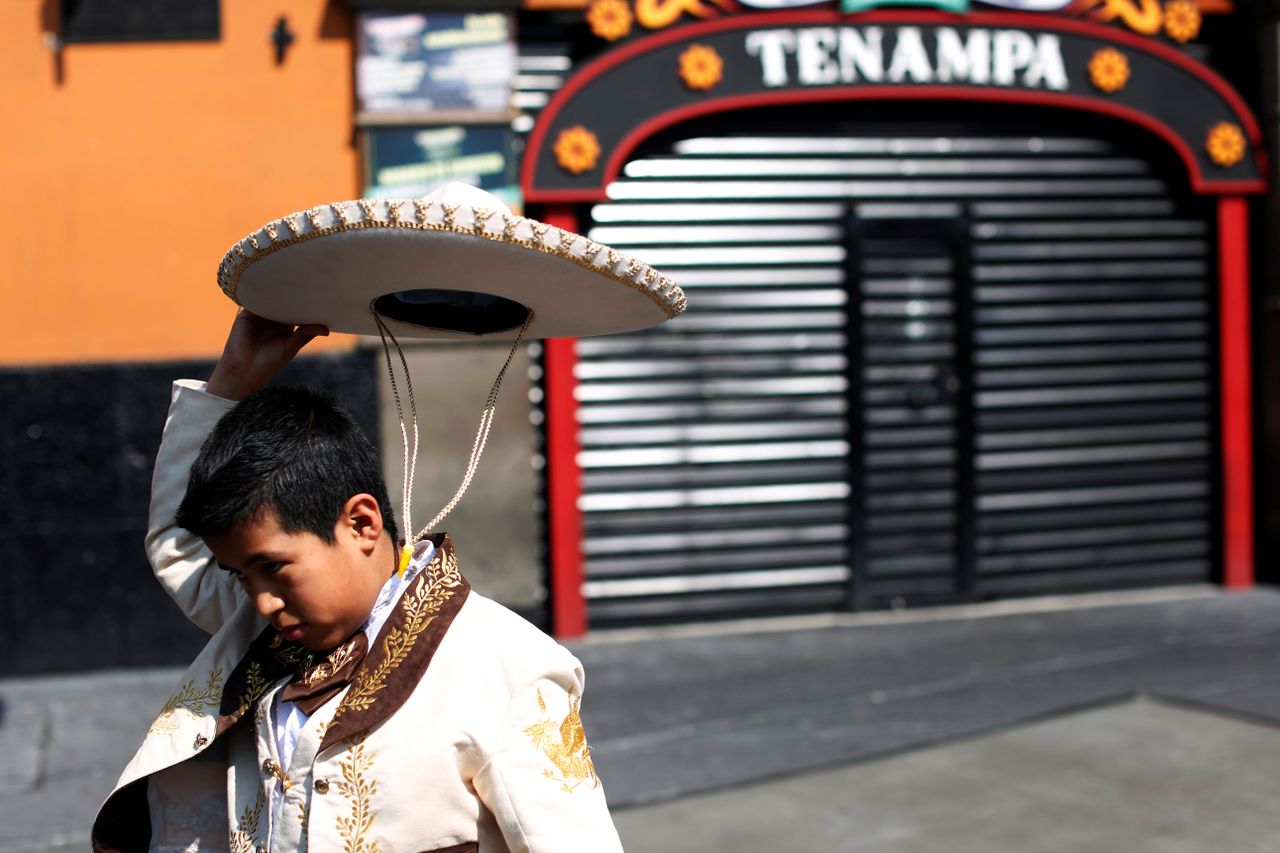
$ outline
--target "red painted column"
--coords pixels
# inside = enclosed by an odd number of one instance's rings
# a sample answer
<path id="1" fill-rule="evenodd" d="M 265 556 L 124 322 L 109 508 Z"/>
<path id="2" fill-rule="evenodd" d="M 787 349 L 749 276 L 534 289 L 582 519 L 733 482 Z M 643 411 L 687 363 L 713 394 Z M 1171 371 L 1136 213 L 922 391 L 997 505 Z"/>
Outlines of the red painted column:
<path id="1" fill-rule="evenodd" d="M 583 595 L 582 515 L 578 503 L 581 492 L 581 474 L 578 464 L 579 438 L 578 432 L 575 366 L 577 362 L 576 338 L 547 339 L 544 344 L 544 367 L 547 500 L 550 570 L 550 610 L 552 633 L 561 638 L 578 637 L 585 633 L 587 625 L 585 601 Z M 574 209 L 568 205 L 549 206 L 543 218 L 549 224 L 575 232 L 579 230 Z"/>
<path id="2" fill-rule="evenodd" d="M 1219 295 L 1223 519 L 1223 584 L 1229 588 L 1250 587 L 1254 581 L 1254 528 L 1251 402 L 1252 396 L 1250 314 L 1249 247 L 1247 203 L 1243 197 L 1224 197 L 1219 200 L 1218 219 L 1220 291 Z"/>

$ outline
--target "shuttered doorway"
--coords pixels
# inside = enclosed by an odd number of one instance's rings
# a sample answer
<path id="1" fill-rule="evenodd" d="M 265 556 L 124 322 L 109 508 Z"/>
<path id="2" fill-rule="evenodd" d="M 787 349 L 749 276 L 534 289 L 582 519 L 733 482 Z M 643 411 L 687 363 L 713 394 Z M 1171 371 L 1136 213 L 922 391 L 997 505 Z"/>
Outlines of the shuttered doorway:
<path id="1" fill-rule="evenodd" d="M 1214 570 L 1214 400 L 1210 237 L 1206 214 L 1177 192 L 1177 178 L 1131 139 L 940 123 L 866 127 L 794 120 L 786 134 L 691 132 L 640 151 L 590 216 L 590 236 L 633 253 L 675 277 L 689 292 L 689 313 L 652 332 L 580 341 L 578 369 L 587 605 L 591 626 L 916 604 L 1207 580 Z"/>

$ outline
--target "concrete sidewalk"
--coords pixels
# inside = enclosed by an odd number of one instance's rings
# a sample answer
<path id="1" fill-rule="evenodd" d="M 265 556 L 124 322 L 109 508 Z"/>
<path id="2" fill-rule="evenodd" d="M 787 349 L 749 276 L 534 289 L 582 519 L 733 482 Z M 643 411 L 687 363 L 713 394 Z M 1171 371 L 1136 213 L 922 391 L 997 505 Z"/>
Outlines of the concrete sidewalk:
<path id="1" fill-rule="evenodd" d="M 921 612 L 858 614 L 602 635 L 574 646 L 589 674 L 583 711 L 597 764 L 629 850 L 946 850 L 951 851 L 1280 850 L 1275 807 L 1280 764 L 1280 593 L 1271 589 L 1232 594 L 1207 587 L 995 604 Z M 179 677 L 176 669 L 0 681 L 7 712 L 0 734 L 0 852 L 86 850 L 91 816 Z"/>
<path id="2" fill-rule="evenodd" d="M 883 853 L 1061 853 L 1065 851 L 1124 851 L 1128 853 L 1270 853 L 1280 847 L 1280 729 L 1142 698 L 992 735 L 894 757 L 686 798 L 672 803 L 619 811 L 614 815 L 627 850 L 695 850 L 701 853 L 739 853 L 743 851 L 851 851 Z"/>
<path id="3" fill-rule="evenodd" d="M 1242 594 L 1194 589 L 1005 603 L 962 608 L 828 617 L 821 626 L 755 623 L 736 633 L 657 632 L 609 638 L 577 649 L 588 674 L 583 711 L 600 772 L 614 806 L 645 805 L 786 774 L 837 766 L 987 733 L 1145 694 L 1251 717 L 1280 720 L 1280 591 L 1263 590 Z"/>

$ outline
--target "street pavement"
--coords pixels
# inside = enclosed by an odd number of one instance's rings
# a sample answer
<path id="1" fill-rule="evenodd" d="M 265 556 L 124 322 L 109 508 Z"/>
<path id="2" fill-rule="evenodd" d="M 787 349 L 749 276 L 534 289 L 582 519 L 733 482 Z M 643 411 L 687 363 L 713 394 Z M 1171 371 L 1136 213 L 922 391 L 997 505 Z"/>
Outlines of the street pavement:
<path id="1" fill-rule="evenodd" d="M 1266 589 L 1237 593 L 1194 587 L 884 613 L 848 614 L 606 633 L 572 645 L 589 673 L 583 711 L 597 766 L 627 850 L 766 851 L 1131 851 L 1280 851 L 1280 590 Z M 6 715 L 0 725 L 0 852 L 85 850 L 93 813 L 180 674 L 168 668 L 0 681 Z"/>
<path id="2" fill-rule="evenodd" d="M 1060 851 L 1123 851 L 1127 853 L 1272 853 L 1280 848 L 1280 811 L 1274 806 L 1280 790 L 1280 730 L 1142 697 L 990 735 L 914 752 L 615 813 L 619 830 L 629 850 L 694 850 L 706 853 L 737 851 L 873 851 L 887 853 L 1056 853 Z"/>

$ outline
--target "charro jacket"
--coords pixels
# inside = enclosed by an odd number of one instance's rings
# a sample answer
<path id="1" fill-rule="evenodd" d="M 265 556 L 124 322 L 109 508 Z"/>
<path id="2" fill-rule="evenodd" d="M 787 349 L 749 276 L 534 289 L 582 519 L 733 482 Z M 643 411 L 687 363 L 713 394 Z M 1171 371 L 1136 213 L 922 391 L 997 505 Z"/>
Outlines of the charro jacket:
<path id="1" fill-rule="evenodd" d="M 172 523 L 191 464 L 208 432 L 230 403 L 205 394 L 193 383 L 177 382 L 154 474 L 148 552 L 158 579 L 190 620 L 213 635 L 157 716 L 143 742 L 100 811 L 92 832 L 95 851 L 406 851 L 616 851 L 621 849 L 586 744 L 579 713 L 583 684 L 582 668 L 569 652 L 512 612 L 470 590 L 447 535 L 434 540 L 437 546 L 372 644 L 351 685 L 310 716 L 288 765 L 282 767 L 268 721 L 275 694 L 290 679 L 299 653 L 258 616 L 234 579 L 217 568 L 203 542 Z"/>

